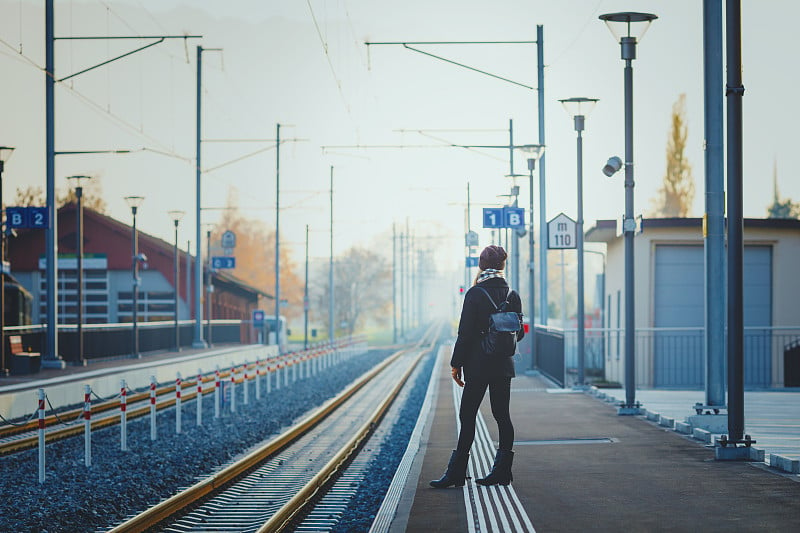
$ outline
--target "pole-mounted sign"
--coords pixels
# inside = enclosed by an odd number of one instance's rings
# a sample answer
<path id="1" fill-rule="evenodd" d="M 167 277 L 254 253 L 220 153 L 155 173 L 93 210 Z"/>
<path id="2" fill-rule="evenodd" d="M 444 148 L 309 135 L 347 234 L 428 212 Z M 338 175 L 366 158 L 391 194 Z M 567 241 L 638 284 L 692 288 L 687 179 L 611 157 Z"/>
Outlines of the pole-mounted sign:
<path id="1" fill-rule="evenodd" d="M 548 231 L 548 249 L 573 249 L 577 248 L 577 239 L 576 222 L 564 214 L 561 213 L 547 223 Z"/>

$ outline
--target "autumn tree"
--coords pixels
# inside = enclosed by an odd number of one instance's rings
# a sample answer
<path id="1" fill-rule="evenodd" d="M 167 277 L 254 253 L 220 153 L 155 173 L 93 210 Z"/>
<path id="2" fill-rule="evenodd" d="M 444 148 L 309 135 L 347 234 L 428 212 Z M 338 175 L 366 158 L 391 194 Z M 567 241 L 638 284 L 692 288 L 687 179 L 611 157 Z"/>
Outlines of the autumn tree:
<path id="1" fill-rule="evenodd" d="M 334 321 L 335 329 L 344 334 L 352 334 L 368 325 L 388 323 L 392 301 L 392 271 L 387 259 L 363 247 L 356 246 L 349 249 L 342 255 L 334 259 Z M 317 311 L 315 314 L 321 322 L 328 325 L 329 309 L 329 274 L 328 265 L 318 265 L 314 278 L 312 298 Z"/>
<path id="2" fill-rule="evenodd" d="M 236 267 L 231 273 L 238 278 L 270 295 L 275 295 L 275 231 L 268 227 L 263 221 L 246 217 L 239 209 L 234 195 L 229 195 L 226 208 L 219 222 L 214 226 L 211 236 L 211 255 L 222 255 L 221 238 L 223 233 L 229 230 L 236 234 Z M 288 302 L 287 306 L 280 313 L 290 319 L 302 316 L 303 304 L 304 282 L 297 276 L 297 265 L 288 246 L 280 246 L 280 298 Z M 271 315 L 275 311 L 267 306 L 266 312 Z"/>
<path id="3" fill-rule="evenodd" d="M 667 144 L 666 159 L 666 170 L 661 187 L 656 198 L 652 200 L 653 206 L 650 216 L 673 217 L 685 217 L 689 215 L 694 198 L 695 186 L 691 166 L 685 154 L 688 132 L 686 120 L 686 94 L 681 94 L 673 106 L 671 118 L 671 130 Z"/>

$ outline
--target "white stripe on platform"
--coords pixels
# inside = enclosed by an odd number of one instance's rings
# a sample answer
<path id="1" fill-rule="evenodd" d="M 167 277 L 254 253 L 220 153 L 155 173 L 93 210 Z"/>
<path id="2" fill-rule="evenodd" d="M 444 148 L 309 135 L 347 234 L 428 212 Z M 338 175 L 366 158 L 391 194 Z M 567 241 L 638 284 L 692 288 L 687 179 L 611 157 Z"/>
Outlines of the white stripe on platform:
<path id="1" fill-rule="evenodd" d="M 470 533 L 508 532 L 535 533 L 535 529 L 512 485 L 485 487 L 475 484 L 474 480 L 484 476 L 490 471 L 495 455 L 494 445 L 481 410 L 477 413 L 475 441 L 472 446 L 468 470 L 473 482 L 467 481 L 463 488 L 465 505 L 467 513 L 468 529 Z M 457 432 L 460 432 L 460 422 L 458 414 L 462 389 L 452 382 L 453 401 L 455 410 Z"/>

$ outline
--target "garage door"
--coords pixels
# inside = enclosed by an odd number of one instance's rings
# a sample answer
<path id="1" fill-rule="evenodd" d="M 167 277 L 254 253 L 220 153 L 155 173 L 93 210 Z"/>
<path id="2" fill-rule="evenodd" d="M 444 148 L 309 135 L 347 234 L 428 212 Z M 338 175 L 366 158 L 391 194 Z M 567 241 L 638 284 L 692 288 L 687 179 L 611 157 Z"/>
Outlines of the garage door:
<path id="1" fill-rule="evenodd" d="M 655 252 L 654 301 L 656 330 L 647 343 L 651 343 L 654 360 L 654 384 L 658 387 L 681 388 L 704 388 L 704 333 L 702 329 L 704 325 L 704 251 L 701 245 L 657 245 Z M 746 329 L 745 338 L 745 384 L 750 387 L 769 387 L 771 370 L 770 349 L 771 337 L 768 329 L 772 323 L 771 310 L 771 246 L 746 246 L 744 252 L 744 317 Z"/>

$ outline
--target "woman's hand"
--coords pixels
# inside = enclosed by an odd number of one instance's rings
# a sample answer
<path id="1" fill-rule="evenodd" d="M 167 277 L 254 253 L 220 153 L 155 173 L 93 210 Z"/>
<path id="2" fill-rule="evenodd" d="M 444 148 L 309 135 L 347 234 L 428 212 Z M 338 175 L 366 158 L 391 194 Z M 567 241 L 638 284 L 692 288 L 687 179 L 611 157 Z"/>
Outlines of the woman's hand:
<path id="1" fill-rule="evenodd" d="M 462 380 L 462 369 L 459 367 L 451 367 L 451 374 L 453 379 L 460 387 L 464 387 L 464 383 Z"/>

